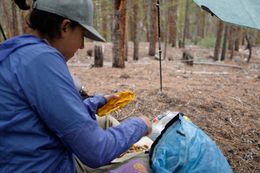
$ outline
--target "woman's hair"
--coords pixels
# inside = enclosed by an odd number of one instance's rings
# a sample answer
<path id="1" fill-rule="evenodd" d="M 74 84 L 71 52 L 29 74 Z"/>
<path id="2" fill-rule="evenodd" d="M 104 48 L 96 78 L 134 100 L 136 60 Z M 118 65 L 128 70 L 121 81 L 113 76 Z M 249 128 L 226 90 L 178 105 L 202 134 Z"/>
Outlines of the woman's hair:
<path id="1" fill-rule="evenodd" d="M 36 30 L 41 34 L 50 38 L 59 38 L 60 36 L 60 27 L 63 20 L 67 18 L 63 17 L 62 17 L 58 15 L 51 13 L 35 9 L 34 8 L 31 12 L 28 20 L 27 23 L 31 29 Z M 19 8 L 23 10 L 28 10 L 30 9 L 30 5 L 27 4 L 26 0 L 14 0 L 14 1 Z M 80 25 L 76 22 L 71 20 L 71 22 L 70 27 L 74 28 L 75 27 L 78 25 Z"/>
<path id="2" fill-rule="evenodd" d="M 31 7 L 27 4 L 26 0 L 14 0 L 14 1 L 20 9 L 25 10 L 29 10 L 30 8 Z"/>
<path id="3" fill-rule="evenodd" d="M 35 9 L 33 9 L 29 17 L 29 19 L 27 22 L 30 28 L 31 28 L 40 32 L 40 34 L 47 36 L 50 38 L 59 38 L 60 36 L 60 28 L 62 21 L 66 19 L 66 18 L 60 16 L 55 14 L 39 10 Z M 78 25 L 80 25 L 76 22 L 71 20 L 71 22 L 70 27 L 74 28 L 75 27 Z"/>

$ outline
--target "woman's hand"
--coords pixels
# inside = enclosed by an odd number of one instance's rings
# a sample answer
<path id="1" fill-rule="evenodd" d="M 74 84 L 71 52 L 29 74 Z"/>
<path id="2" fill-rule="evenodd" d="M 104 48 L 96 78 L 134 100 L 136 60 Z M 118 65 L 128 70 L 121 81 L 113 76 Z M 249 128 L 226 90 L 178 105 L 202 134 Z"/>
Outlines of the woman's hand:
<path id="1" fill-rule="evenodd" d="M 144 135 L 149 136 L 147 135 L 151 134 L 152 130 L 152 124 L 150 120 L 148 120 L 150 119 L 145 116 L 141 116 L 138 118 L 140 118 L 144 121 L 147 126 L 147 130 L 148 129 L 146 134 Z"/>
<path id="2" fill-rule="evenodd" d="M 146 134 L 144 135 L 148 135 L 151 134 L 152 130 L 152 126 L 151 122 L 148 117 L 144 116 L 140 116 L 139 118 L 143 120 L 145 123 L 147 127 L 147 129 L 148 129 Z M 115 94 L 110 94 L 112 95 L 104 95 L 105 98 L 107 102 L 112 99 L 114 98 L 118 98 L 119 96 Z"/>
<path id="3" fill-rule="evenodd" d="M 112 95 L 104 95 L 105 98 L 107 102 L 113 98 L 118 98 L 119 96 L 115 94 L 110 94 Z"/>

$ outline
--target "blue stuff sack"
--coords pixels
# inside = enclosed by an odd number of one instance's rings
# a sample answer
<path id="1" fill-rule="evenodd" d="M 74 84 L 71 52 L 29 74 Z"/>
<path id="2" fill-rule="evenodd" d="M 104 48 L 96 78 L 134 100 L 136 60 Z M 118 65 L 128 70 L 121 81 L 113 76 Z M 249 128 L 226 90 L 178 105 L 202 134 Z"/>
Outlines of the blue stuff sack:
<path id="1" fill-rule="evenodd" d="M 151 148 L 150 155 L 150 163 L 151 167 L 155 173 L 232 173 L 232 170 L 224 156 L 216 144 L 199 128 L 189 121 L 184 118 L 182 113 L 180 113 L 172 119 L 165 127 L 161 134 L 158 137 L 153 144 Z"/>

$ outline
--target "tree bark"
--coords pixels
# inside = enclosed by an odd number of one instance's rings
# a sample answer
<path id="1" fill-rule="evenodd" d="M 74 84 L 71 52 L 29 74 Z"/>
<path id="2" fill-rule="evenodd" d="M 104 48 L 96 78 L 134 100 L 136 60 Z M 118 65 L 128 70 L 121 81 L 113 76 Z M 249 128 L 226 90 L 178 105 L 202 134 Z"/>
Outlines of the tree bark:
<path id="1" fill-rule="evenodd" d="M 103 52 L 102 47 L 101 45 L 95 45 L 94 52 L 94 67 L 103 67 L 103 62 L 104 56 Z"/>
<path id="2" fill-rule="evenodd" d="M 134 25 L 134 18 L 133 20 L 134 16 L 134 5 L 135 1 L 128 1 L 128 9 L 130 9 L 128 12 L 128 18 L 129 26 L 128 24 L 129 28 L 129 34 L 128 32 L 129 37 L 129 40 L 133 42 L 134 40 L 134 28 L 135 30 Z"/>
<path id="3" fill-rule="evenodd" d="M 101 25 L 102 29 L 102 35 L 107 41 L 108 39 L 108 35 L 109 31 L 108 33 L 109 27 L 107 26 L 109 26 L 108 22 L 110 21 L 109 18 L 110 16 L 108 14 L 109 10 L 108 9 L 108 3 L 107 1 L 103 1 L 101 4 L 102 12 L 102 21 Z"/>
<path id="4" fill-rule="evenodd" d="M 144 25 L 144 29 L 146 32 L 145 31 L 146 35 L 146 41 L 149 42 L 149 31 L 148 33 L 149 29 L 149 19 L 148 21 L 150 14 L 150 10 L 148 10 L 150 5 L 150 1 L 148 0 L 143 0 L 144 17 L 143 21 Z"/>
<path id="5" fill-rule="evenodd" d="M 152 0 L 151 7 L 150 24 L 150 26 L 149 31 L 150 29 L 149 36 L 149 56 L 155 56 L 156 50 L 157 34 L 157 11 L 156 6 L 157 0 Z"/>
<path id="6" fill-rule="evenodd" d="M 256 44 L 260 44 L 260 32 L 258 30 L 257 35 L 257 37 Z"/>
<path id="7" fill-rule="evenodd" d="M 169 43 L 170 43 L 172 47 L 176 47 L 177 35 L 177 6 L 178 6 L 176 2 L 174 0 L 170 0 L 170 5 L 168 11 L 169 15 L 168 13 L 168 22 L 166 22 L 170 24 L 168 25 L 169 29 L 169 34 L 170 32 L 169 39 Z"/>
<path id="8" fill-rule="evenodd" d="M 138 16 L 139 6 L 138 1 L 133 1 L 134 5 L 133 3 L 133 28 L 132 32 L 133 38 L 134 49 L 133 54 L 133 60 L 137 61 L 139 58 L 139 31 L 138 33 L 139 29 L 138 26 L 139 20 Z"/>
<path id="9" fill-rule="evenodd" d="M 167 50 L 169 38 L 168 36 L 170 35 L 168 34 L 170 31 L 170 22 L 169 22 L 171 17 L 170 14 L 170 8 L 172 7 L 169 7 L 167 11 L 166 9 L 163 15 L 165 16 L 165 23 L 164 30 L 163 34 L 164 33 L 163 37 L 165 38 L 163 39 L 164 43 L 163 55 L 162 59 L 165 60 L 167 56 Z M 170 2 L 170 6 L 172 5 Z"/>
<path id="10" fill-rule="evenodd" d="M 225 60 L 226 50 L 226 46 L 228 34 L 229 27 L 228 24 L 225 24 L 224 33 L 223 43 L 221 57 L 221 61 Z"/>
<path id="11" fill-rule="evenodd" d="M 113 0 L 113 44 L 113 58 L 112 67 L 123 68 L 125 67 L 126 51 L 126 40 L 125 42 L 126 36 L 126 7 L 127 1 L 125 0 Z"/>
<path id="12" fill-rule="evenodd" d="M 219 20 L 217 32 L 216 36 L 216 40 L 214 52 L 214 58 L 215 60 L 219 60 L 219 53 L 222 37 L 224 23 L 220 20 Z"/>
<path id="13" fill-rule="evenodd" d="M 189 8 L 189 0 L 186 0 L 185 3 L 186 3 L 185 6 L 185 14 L 184 23 L 183 32 L 183 36 L 181 46 L 183 48 L 185 48 L 185 41 L 188 34 L 189 26 L 189 18 L 188 14 Z"/>
<path id="14" fill-rule="evenodd" d="M 197 35 L 199 40 L 204 38 L 205 36 L 205 22 L 206 24 L 205 19 L 205 15 L 206 13 L 200 9 L 198 9 L 199 11 L 198 21 L 197 26 L 198 27 L 197 31 Z"/>
<path id="15" fill-rule="evenodd" d="M 247 45 L 246 49 L 250 50 L 249 51 L 249 55 L 247 61 L 247 63 L 249 63 L 251 58 L 252 52 L 252 47 L 250 38 L 248 34 L 246 34 L 245 39 L 246 37 Z"/>
<path id="16" fill-rule="evenodd" d="M 125 43 L 125 47 L 124 54 L 125 52 L 124 59 L 126 61 L 128 61 L 128 17 L 127 4 L 127 0 L 125 0 L 125 4 L 126 2 L 124 12 L 125 14 L 124 15 L 125 17 L 122 22 L 122 26 L 123 25 L 123 23 L 125 28 L 123 28 L 124 32 L 123 32 L 124 34 L 122 40 L 123 38 Z"/>
<path id="17" fill-rule="evenodd" d="M 241 28 L 240 27 L 236 27 L 236 31 L 235 34 L 236 32 L 235 45 L 235 50 L 238 51 L 239 51 L 240 42 L 241 38 Z"/>
<path id="18" fill-rule="evenodd" d="M 235 38 L 234 33 L 235 31 L 234 26 L 230 26 L 229 34 L 230 32 L 229 41 L 229 45 L 230 55 L 230 59 L 233 59 L 234 51 L 234 46 Z"/>

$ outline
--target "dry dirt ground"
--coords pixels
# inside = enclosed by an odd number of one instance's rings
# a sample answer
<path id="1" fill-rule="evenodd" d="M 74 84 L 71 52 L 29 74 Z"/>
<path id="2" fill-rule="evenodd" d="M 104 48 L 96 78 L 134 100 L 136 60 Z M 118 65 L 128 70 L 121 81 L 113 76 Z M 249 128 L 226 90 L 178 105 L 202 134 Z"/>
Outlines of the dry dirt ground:
<path id="1" fill-rule="evenodd" d="M 115 116 L 119 121 L 131 116 L 145 115 L 152 118 L 166 111 L 180 111 L 187 115 L 193 122 L 207 133 L 219 146 L 235 172 L 244 173 L 260 173 L 260 47 L 254 47 L 251 61 L 248 65 L 244 60 L 247 56 L 247 52 L 241 48 L 240 53 L 237 53 L 232 61 L 228 60 L 220 64 L 226 64 L 239 66 L 242 68 L 227 67 L 208 65 L 198 65 L 188 66 L 180 62 L 183 50 L 174 48 L 168 48 L 168 57 L 173 61 L 165 60 L 162 62 L 163 90 L 159 92 L 160 84 L 159 61 L 147 56 L 148 48 L 148 44 L 143 42 L 140 46 L 140 58 L 135 63 L 132 59 L 132 45 L 129 43 L 129 49 L 128 60 L 124 69 L 111 68 L 112 62 L 111 43 L 107 43 L 103 45 L 105 55 L 103 68 L 91 68 L 94 61 L 92 57 L 87 56 L 86 51 L 93 48 L 93 44 L 86 44 L 85 48 L 76 54 L 74 58 L 69 62 L 70 71 L 79 78 L 86 87 L 89 94 L 101 93 L 108 94 L 119 91 L 130 90 L 134 91 L 137 96 L 135 101 L 111 115 Z M 193 54 L 195 62 L 212 62 L 207 56 L 214 54 L 212 49 L 206 49 L 194 46 L 188 46 L 187 49 Z"/>

